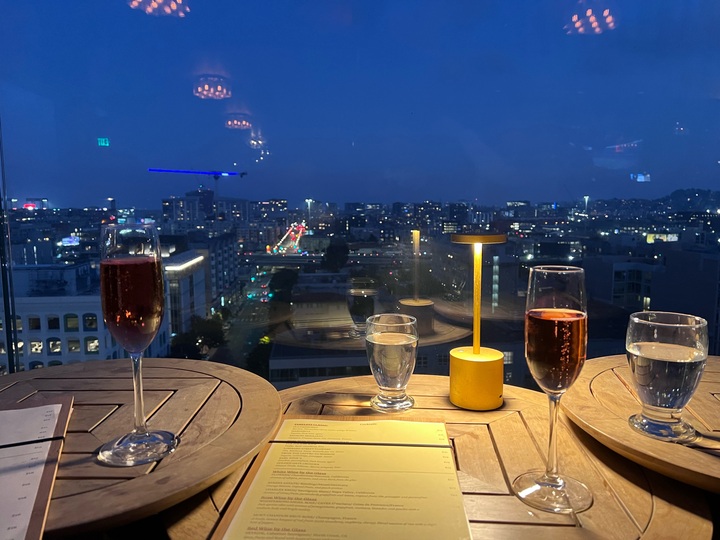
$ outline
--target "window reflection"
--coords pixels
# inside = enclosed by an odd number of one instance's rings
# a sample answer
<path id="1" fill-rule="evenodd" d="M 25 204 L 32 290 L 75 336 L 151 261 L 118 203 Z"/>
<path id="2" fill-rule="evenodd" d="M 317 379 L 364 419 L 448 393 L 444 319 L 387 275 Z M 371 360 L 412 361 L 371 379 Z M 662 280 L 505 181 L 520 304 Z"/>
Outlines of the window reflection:
<path id="1" fill-rule="evenodd" d="M 581 265 L 589 275 L 591 355 L 622 353 L 624 328 L 629 311 L 659 307 L 696 313 L 713 322 L 710 351 L 720 351 L 720 308 L 716 269 L 720 242 L 720 196 L 717 192 L 717 76 L 719 4 L 710 0 L 614 2 L 583 0 L 523 7 L 511 2 L 418 2 L 252 3 L 220 0 L 209 5 L 134 0 L 117 4 L 89 3 L 79 16 L 62 3 L 17 3 L 0 18 L 0 116 L 5 144 L 7 204 L 13 274 L 14 312 L 0 314 L 4 364 L 15 340 L 23 369 L 36 362 L 124 358 L 102 321 L 97 268 L 99 224 L 108 220 L 153 220 L 161 229 L 167 288 L 165 321 L 149 352 L 156 356 L 205 359 L 248 368 L 282 386 L 368 371 L 363 342 L 348 335 L 353 321 L 345 293 L 354 278 L 371 278 L 378 284 L 372 310 L 398 311 L 421 297 L 433 303 L 417 363 L 418 373 L 448 373 L 448 350 L 471 339 L 472 267 L 466 253 L 450 246 L 449 235 L 493 231 L 508 235 L 508 243 L 483 260 L 483 337 L 505 353 L 507 381 L 521 386 L 528 383 L 521 332 L 528 267 L 541 263 Z M 6 332 L 14 316 L 21 339 Z M 691 276 L 682 296 L 672 291 Z"/>

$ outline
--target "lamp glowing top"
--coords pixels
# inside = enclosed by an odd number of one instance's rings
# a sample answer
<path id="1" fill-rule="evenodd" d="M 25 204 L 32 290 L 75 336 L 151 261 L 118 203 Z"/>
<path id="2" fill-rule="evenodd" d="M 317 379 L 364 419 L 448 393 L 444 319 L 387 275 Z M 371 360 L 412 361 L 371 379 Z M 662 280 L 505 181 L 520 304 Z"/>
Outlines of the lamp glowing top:
<path id="1" fill-rule="evenodd" d="M 501 244 L 507 242 L 507 234 L 477 233 L 475 234 L 451 234 L 451 240 L 453 243 L 466 244 Z"/>

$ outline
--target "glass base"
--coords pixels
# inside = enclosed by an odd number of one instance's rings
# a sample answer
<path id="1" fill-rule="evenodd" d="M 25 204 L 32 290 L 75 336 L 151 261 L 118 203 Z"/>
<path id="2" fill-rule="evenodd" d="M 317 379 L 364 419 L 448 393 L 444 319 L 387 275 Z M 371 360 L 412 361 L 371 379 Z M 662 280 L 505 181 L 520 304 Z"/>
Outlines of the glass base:
<path id="1" fill-rule="evenodd" d="M 133 466 L 157 461 L 173 452 L 180 442 L 180 438 L 167 431 L 155 431 L 140 433 L 134 431 L 103 445 L 98 452 L 98 460 L 106 464 L 114 466 Z"/>
<path id="2" fill-rule="evenodd" d="M 364 338 L 366 334 L 366 329 L 363 327 L 354 327 L 349 330 L 348 335 L 350 338 L 357 339 Z"/>
<path id="3" fill-rule="evenodd" d="M 540 510 L 556 513 L 578 513 L 588 509 L 592 505 L 593 499 L 591 492 L 584 484 L 574 479 L 566 477 L 559 478 L 559 482 L 545 481 L 545 471 L 541 470 L 527 472 L 517 477 L 511 486 L 517 497 L 527 504 Z"/>
<path id="4" fill-rule="evenodd" d="M 680 420 L 675 420 L 670 422 L 666 422 L 650 418 L 642 414 L 637 414 L 629 417 L 628 422 L 633 429 L 647 436 L 657 439 L 667 441 L 688 441 L 696 438 L 696 433 L 694 428 L 687 422 Z"/>
<path id="5" fill-rule="evenodd" d="M 414 399 L 408 395 L 404 395 L 393 397 L 389 397 L 379 394 L 371 399 L 371 407 L 375 410 L 388 413 L 406 411 L 414 406 Z"/>

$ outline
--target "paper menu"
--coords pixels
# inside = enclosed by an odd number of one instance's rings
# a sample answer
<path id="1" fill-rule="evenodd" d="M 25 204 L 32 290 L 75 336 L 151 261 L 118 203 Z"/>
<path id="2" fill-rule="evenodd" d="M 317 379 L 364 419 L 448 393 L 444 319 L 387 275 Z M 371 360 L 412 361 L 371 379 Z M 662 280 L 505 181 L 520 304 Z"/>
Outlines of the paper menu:
<path id="1" fill-rule="evenodd" d="M 361 537 L 430 539 L 445 538 L 462 539 L 471 537 L 458 482 L 452 450 L 443 424 L 387 420 L 369 421 L 313 420 L 285 420 L 259 465 L 254 466 L 252 483 L 240 494 L 242 498 L 232 503 L 214 538 L 273 539 L 309 538 L 314 539 L 348 539 Z M 296 438 L 293 442 L 281 441 L 282 437 Z M 322 441 L 324 436 L 332 442 Z"/>
<path id="2" fill-rule="evenodd" d="M 0 410 L 0 487 L 0 540 L 36 539 L 42 536 L 53 484 L 73 402 L 72 396 L 63 396 L 54 402 L 23 407 L 15 405 L 8 409 Z"/>
<path id="3" fill-rule="evenodd" d="M 2 429 L 0 433 L 0 447 L 32 441 L 52 438 L 56 427 L 58 418 L 63 407 L 59 403 L 40 406 L 17 409 L 0 410 L 0 425 Z"/>
<path id="4" fill-rule="evenodd" d="M 317 419 L 285 419 L 274 438 L 275 442 L 309 442 L 314 441 L 414 445 L 434 445 L 450 447 L 444 423 L 432 422 L 421 422 L 390 420 L 354 420 L 350 421 L 328 420 L 320 418 Z"/>

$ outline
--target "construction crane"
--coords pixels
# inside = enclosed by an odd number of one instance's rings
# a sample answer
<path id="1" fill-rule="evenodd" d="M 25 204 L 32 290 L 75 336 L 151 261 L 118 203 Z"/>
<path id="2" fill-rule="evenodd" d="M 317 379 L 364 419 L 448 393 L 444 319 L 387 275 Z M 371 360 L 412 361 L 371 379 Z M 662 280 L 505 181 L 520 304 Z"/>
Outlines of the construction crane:
<path id="1" fill-rule="evenodd" d="M 221 177 L 239 176 L 241 178 L 247 175 L 248 173 L 244 171 L 243 172 L 209 171 L 183 170 L 175 169 L 148 168 L 148 172 L 161 173 L 190 174 L 212 176 L 215 181 L 214 195 L 217 200 L 218 194 L 218 182 Z"/>

